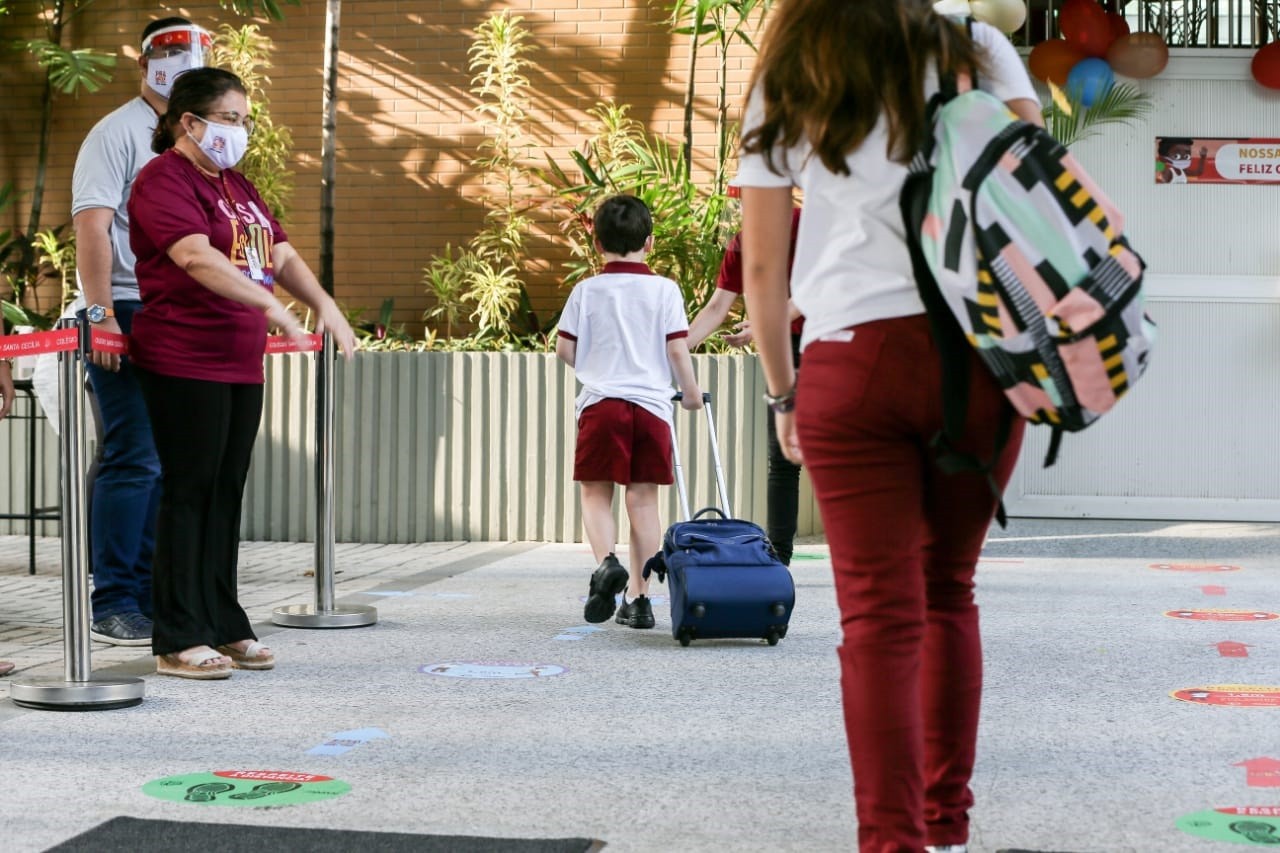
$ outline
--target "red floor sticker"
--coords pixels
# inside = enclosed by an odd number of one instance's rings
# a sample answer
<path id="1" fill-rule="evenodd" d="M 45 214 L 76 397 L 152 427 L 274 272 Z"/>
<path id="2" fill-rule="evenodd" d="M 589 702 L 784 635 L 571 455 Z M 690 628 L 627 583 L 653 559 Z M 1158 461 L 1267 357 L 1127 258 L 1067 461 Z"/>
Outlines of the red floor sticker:
<path id="1" fill-rule="evenodd" d="M 1213 596 L 1221 596 L 1226 595 L 1227 591 L 1226 586 L 1216 585 L 1205 585 L 1200 588 L 1203 594 Z"/>
<path id="2" fill-rule="evenodd" d="M 1246 769 L 1246 782 L 1249 787 L 1280 787 L 1280 760 L 1268 757 L 1259 757 L 1233 764 L 1234 767 L 1242 767 Z"/>
<path id="3" fill-rule="evenodd" d="M 1249 657 L 1247 649 L 1253 647 L 1249 644 L 1230 641 L 1224 641 L 1212 645 L 1219 650 L 1220 657 L 1245 658 Z"/>
<path id="4" fill-rule="evenodd" d="M 1229 684 L 1187 688 L 1171 692 L 1170 696 L 1181 701 L 1203 705 L 1243 707 L 1280 707 L 1280 687 L 1268 686 Z"/>
<path id="5" fill-rule="evenodd" d="M 1201 621 L 1240 622 L 1259 622 L 1280 619 L 1280 614 L 1262 611 L 1256 611 L 1221 609 L 1209 609 L 1191 610 L 1168 610 L 1163 614 L 1172 618 Z"/>
<path id="6" fill-rule="evenodd" d="M 1156 563 L 1148 566 L 1153 569 L 1168 571 L 1189 572 L 1226 572 L 1239 571 L 1241 567 L 1233 565 L 1215 564 L 1169 563 Z"/>

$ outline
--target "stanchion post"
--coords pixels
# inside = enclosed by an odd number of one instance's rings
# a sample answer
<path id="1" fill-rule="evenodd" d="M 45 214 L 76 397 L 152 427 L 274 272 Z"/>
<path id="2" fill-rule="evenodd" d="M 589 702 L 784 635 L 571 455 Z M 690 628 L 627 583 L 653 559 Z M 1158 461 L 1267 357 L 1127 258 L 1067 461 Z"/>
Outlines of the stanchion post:
<path id="1" fill-rule="evenodd" d="M 107 710 L 137 705 L 143 701 L 144 683 L 141 679 L 92 679 L 91 674 L 91 654 L 89 626 L 91 616 L 88 571 L 89 557 L 84 469 L 84 357 L 90 350 L 90 330 L 88 324 L 74 319 L 67 319 L 59 322 L 59 329 L 78 329 L 78 346 L 74 349 L 61 352 L 59 382 L 61 475 L 64 647 L 64 677 L 62 681 L 48 680 L 18 681 L 10 684 L 10 699 L 19 706 L 45 710 Z"/>
<path id="2" fill-rule="evenodd" d="M 332 337 L 325 333 L 321 348 L 316 352 L 315 469 L 316 492 L 315 545 L 315 605 L 286 605 L 274 610 L 272 620 L 275 624 L 288 627 L 317 628 L 363 627 L 377 622 L 377 609 L 364 605 L 336 605 L 334 589 L 335 562 L 334 434 L 335 430 L 335 345 Z"/>

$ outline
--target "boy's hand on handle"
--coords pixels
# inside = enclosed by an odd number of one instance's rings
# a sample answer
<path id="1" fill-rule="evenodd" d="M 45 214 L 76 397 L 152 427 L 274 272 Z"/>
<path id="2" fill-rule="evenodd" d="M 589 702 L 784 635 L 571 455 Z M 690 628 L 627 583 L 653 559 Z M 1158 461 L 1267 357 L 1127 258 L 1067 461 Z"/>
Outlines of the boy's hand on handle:
<path id="1" fill-rule="evenodd" d="M 689 389 L 682 390 L 680 403 L 682 408 L 688 411 L 695 411 L 703 408 L 703 404 L 702 393 L 699 387 L 695 386 Z"/>

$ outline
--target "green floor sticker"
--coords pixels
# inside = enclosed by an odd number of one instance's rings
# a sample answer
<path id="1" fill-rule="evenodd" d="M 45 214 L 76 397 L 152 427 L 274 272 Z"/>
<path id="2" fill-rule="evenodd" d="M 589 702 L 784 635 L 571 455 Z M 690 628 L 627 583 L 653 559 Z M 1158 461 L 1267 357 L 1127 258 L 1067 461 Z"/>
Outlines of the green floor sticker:
<path id="1" fill-rule="evenodd" d="M 794 552 L 792 556 L 792 560 L 823 560 L 829 558 L 825 554 Z"/>
<path id="2" fill-rule="evenodd" d="M 1177 827 L 1185 832 L 1205 839 L 1271 847 L 1280 846 L 1280 806 L 1231 806 L 1202 811 L 1180 817 L 1176 822 Z"/>
<path id="3" fill-rule="evenodd" d="M 143 793 L 158 799 L 203 805 L 258 807 L 296 805 L 334 798 L 350 791 L 350 784 L 322 775 L 281 771 L 247 770 L 222 771 L 185 774 L 151 781 L 143 786 Z"/>

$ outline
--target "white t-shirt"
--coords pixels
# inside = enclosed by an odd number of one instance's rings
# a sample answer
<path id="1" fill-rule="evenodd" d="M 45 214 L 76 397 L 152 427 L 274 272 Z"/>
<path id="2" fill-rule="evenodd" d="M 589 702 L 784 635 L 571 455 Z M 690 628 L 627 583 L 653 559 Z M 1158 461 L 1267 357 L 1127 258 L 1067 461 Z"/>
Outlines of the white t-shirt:
<path id="1" fill-rule="evenodd" d="M 572 291 L 561 314 L 558 327 L 560 336 L 576 341 L 575 375 L 583 387 L 576 400 L 577 417 L 585 408 L 609 397 L 631 401 L 666 421 L 672 421 L 672 374 L 667 352 L 668 341 L 688 336 L 688 322 L 680 289 L 673 280 L 653 274 L 644 263 L 608 263 L 601 274 L 579 282 Z"/>
<path id="2" fill-rule="evenodd" d="M 774 149 L 773 163 L 783 174 L 771 172 L 762 154 L 742 154 L 736 183 L 742 186 L 771 188 L 795 186 L 804 190 L 803 206 L 791 279 L 792 300 L 806 319 L 801 346 L 833 332 L 859 323 L 923 313 L 906 244 L 899 199 L 908 170 L 888 157 L 886 127 L 883 117 L 860 147 L 848 156 L 849 176 L 832 174 L 804 142 L 789 150 Z M 1038 98 L 1021 60 L 1007 38 L 992 26 L 975 22 L 971 33 L 986 61 L 986 72 L 979 74 L 979 87 L 1003 101 Z M 758 125 L 763 119 L 763 97 L 757 89 L 749 98 L 742 133 Z M 926 98 L 937 90 L 936 68 L 926 83 Z"/>
<path id="3" fill-rule="evenodd" d="M 111 278 L 113 300 L 140 299 L 134 267 L 135 257 L 130 245 L 129 222 L 127 207 L 133 182 L 139 172 L 155 155 L 151 149 L 152 134 L 158 119 L 153 110 L 140 95 L 107 115 L 93 127 L 81 145 L 74 167 L 72 191 L 72 215 L 91 208 L 107 208 L 115 211 L 110 233 L 113 256 Z"/>

